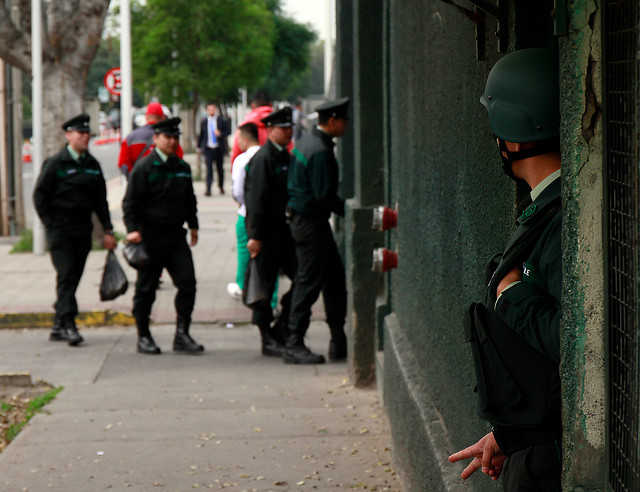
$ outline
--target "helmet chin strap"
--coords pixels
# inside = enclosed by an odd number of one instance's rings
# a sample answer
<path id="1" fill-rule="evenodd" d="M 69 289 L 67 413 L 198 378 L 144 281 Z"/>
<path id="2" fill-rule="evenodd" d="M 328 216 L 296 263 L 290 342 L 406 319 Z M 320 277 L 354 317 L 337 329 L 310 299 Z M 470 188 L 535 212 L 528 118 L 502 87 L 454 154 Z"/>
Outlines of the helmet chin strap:
<path id="1" fill-rule="evenodd" d="M 518 180 L 518 178 L 514 175 L 512 167 L 514 161 L 523 160 L 532 157 L 548 153 L 557 150 L 558 145 L 556 141 L 552 140 L 547 140 L 535 142 L 535 146 L 515 152 L 507 149 L 506 143 L 503 139 L 496 137 L 501 158 L 503 163 L 502 168 L 505 174 L 512 180 Z"/>

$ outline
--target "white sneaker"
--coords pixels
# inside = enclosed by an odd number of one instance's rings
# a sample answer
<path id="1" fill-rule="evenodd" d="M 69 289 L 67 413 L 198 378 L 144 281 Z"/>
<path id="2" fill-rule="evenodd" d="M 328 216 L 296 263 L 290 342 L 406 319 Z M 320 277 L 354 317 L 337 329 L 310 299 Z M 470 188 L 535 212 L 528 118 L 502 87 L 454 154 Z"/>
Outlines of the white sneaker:
<path id="1" fill-rule="evenodd" d="M 227 291 L 231 297 L 235 298 L 236 299 L 241 299 L 242 297 L 242 290 L 237 283 L 229 283 L 227 286 Z"/>

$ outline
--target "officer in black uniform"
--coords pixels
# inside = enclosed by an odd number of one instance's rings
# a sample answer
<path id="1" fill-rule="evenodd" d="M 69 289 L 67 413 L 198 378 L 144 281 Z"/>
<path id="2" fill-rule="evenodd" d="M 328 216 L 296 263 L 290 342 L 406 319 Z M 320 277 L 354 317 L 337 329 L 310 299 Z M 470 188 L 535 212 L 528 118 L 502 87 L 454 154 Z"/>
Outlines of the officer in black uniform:
<path id="1" fill-rule="evenodd" d="M 502 253 L 493 257 L 487 270 L 487 292 L 485 302 L 471 305 L 465 321 L 466 335 L 471 345 L 476 371 L 478 397 L 477 414 L 492 424 L 492 431 L 475 444 L 451 456 L 450 461 L 473 458 L 461 476 L 466 478 L 480 468 L 494 480 L 501 476 L 505 491 L 561 491 L 562 427 L 559 365 L 560 353 L 561 288 L 562 284 L 560 173 L 558 60 L 553 50 L 528 49 L 514 52 L 502 58 L 491 70 L 481 102 L 488 111 L 491 128 L 495 133 L 505 172 L 512 178 L 525 181 L 532 191 L 519 208 L 516 230 Z"/>
<path id="2" fill-rule="evenodd" d="M 155 149 L 137 163 L 130 176 L 126 195 L 123 202 L 124 220 L 128 232 L 127 240 L 132 243 L 144 243 L 150 258 L 148 266 L 138 272 L 133 310 L 138 332 L 137 351 L 146 354 L 160 354 L 161 350 L 154 342 L 149 329 L 149 319 L 161 272 L 166 267 L 177 289 L 175 304 L 177 315 L 177 327 L 173 343 L 173 350 L 193 354 L 204 351 L 204 347 L 193 340 L 189 333 L 190 323 L 196 295 L 196 281 L 191 251 L 185 239 L 186 231 L 183 226 L 186 221 L 190 230 L 190 246 L 196 246 L 198 238 L 198 224 L 196 199 L 193 188 L 190 166 L 175 155 L 179 144 L 179 128 L 180 118 L 172 118 L 153 124 Z"/>
<path id="3" fill-rule="evenodd" d="M 104 247 L 111 250 L 116 247 L 106 196 L 105 182 L 99 163 L 88 151 L 90 134 L 88 114 L 80 114 L 62 124 L 67 144 L 61 151 L 45 161 L 37 181 L 33 196 L 35 208 L 46 229 L 47 242 L 53 264 L 57 272 L 57 299 L 55 305 L 55 322 L 49 338 L 53 341 L 66 341 L 74 347 L 84 341 L 76 328 L 75 321 L 78 310 L 75 293 L 81 278 L 92 241 L 92 212 L 96 212 L 104 230 Z"/>
<path id="4" fill-rule="evenodd" d="M 292 136 L 292 111 L 289 106 L 271 113 L 261 120 L 267 128 L 267 141 L 252 158 L 246 168 L 245 190 L 246 222 L 248 240 L 247 245 L 251 258 L 255 258 L 267 292 L 273 292 L 280 269 L 293 281 L 296 269 L 295 247 L 286 221 L 285 210 L 288 198 L 287 187 L 287 176 L 291 157 L 286 147 L 290 143 Z M 291 301 L 292 284 L 291 288 L 281 299 L 282 310 L 278 323 L 271 327 L 273 316 L 269 298 L 253 306 L 252 323 L 259 327 L 262 345 L 262 354 L 266 356 L 282 356 Z"/>
<path id="5" fill-rule="evenodd" d="M 290 335 L 283 358 L 285 363 L 323 363 L 324 356 L 312 353 L 304 344 L 304 337 L 309 325 L 312 307 L 322 291 L 327 322 L 331 331 L 329 358 L 335 361 L 344 360 L 347 356 L 347 342 L 344 330 L 346 311 L 346 288 L 344 267 L 328 220 L 333 213 L 344 217 L 344 200 L 337 195 L 339 168 L 335 155 L 333 138 L 342 136 L 347 128 L 348 97 L 324 103 L 316 108 L 318 115 L 318 125 L 298 141 L 294 149 L 288 184 L 289 195 L 288 210 L 292 235 L 295 241 L 298 267 L 289 323 Z"/>

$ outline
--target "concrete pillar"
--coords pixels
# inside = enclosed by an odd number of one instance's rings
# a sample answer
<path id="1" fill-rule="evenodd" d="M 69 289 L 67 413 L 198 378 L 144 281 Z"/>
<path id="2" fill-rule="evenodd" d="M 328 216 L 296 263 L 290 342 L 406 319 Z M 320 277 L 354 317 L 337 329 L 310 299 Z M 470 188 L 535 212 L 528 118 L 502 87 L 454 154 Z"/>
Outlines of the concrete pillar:
<path id="1" fill-rule="evenodd" d="M 384 234 L 372 230 L 372 209 L 384 202 L 384 166 L 382 82 L 383 78 L 382 26 L 383 0 L 356 0 L 352 2 L 353 32 L 353 92 L 352 105 L 354 198 L 347 202 L 345 221 L 346 238 L 345 245 L 345 263 L 347 275 L 348 309 L 347 325 L 350 343 L 350 353 L 349 374 L 355 386 L 366 386 L 375 382 L 376 314 L 376 298 L 384 285 L 382 276 L 371 271 L 372 250 L 384 244 Z"/>
<path id="2" fill-rule="evenodd" d="M 570 35 L 560 41 L 561 71 L 562 158 L 563 192 L 563 316 L 561 336 L 564 435 L 563 442 L 563 490 L 581 490 L 585 492 L 601 490 L 607 473 L 606 430 L 606 339 L 607 335 L 604 252 L 607 246 L 603 243 L 604 191 L 603 132 L 600 111 L 603 105 L 601 70 L 602 55 L 601 36 L 602 7 L 594 3 L 575 2 L 570 8 Z M 594 114 L 592 118 L 584 118 L 589 114 Z"/>
<path id="3" fill-rule="evenodd" d="M 353 76 L 353 0 L 337 0 L 336 5 L 336 81 L 338 97 L 349 97 L 352 102 L 354 97 Z M 341 172 L 340 181 L 340 193 L 343 198 L 352 198 L 354 194 L 354 125 L 350 124 L 344 135 L 338 141 L 338 158 Z M 353 105 L 350 112 L 353 114 Z"/>

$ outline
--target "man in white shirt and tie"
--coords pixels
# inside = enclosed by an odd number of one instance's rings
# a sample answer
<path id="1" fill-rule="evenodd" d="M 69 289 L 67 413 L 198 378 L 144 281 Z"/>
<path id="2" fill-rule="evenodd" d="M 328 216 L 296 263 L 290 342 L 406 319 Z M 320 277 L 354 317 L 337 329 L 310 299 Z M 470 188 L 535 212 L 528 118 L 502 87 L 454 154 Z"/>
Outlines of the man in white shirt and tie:
<path id="1" fill-rule="evenodd" d="M 201 122 L 200 132 L 198 142 L 198 151 L 204 155 L 207 170 L 206 175 L 206 187 L 205 196 L 211 196 L 211 187 L 213 180 L 213 164 L 215 161 L 218 177 L 218 184 L 221 194 L 224 194 L 224 179 L 223 162 L 227 149 L 227 137 L 230 133 L 229 127 L 224 118 L 220 116 L 218 108 L 215 103 L 209 102 L 206 107 L 207 115 Z"/>

